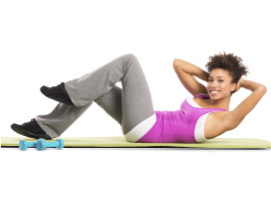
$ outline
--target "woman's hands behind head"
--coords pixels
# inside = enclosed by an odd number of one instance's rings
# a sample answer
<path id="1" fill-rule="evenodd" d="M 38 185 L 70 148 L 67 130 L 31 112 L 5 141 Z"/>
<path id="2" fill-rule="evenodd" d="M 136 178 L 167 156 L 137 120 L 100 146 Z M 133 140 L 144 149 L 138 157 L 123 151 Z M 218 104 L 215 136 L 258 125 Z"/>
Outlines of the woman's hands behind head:
<path id="1" fill-rule="evenodd" d="M 245 78 L 241 77 L 238 82 L 237 85 L 235 92 L 236 92 L 242 87 L 242 83 L 244 79 Z"/>

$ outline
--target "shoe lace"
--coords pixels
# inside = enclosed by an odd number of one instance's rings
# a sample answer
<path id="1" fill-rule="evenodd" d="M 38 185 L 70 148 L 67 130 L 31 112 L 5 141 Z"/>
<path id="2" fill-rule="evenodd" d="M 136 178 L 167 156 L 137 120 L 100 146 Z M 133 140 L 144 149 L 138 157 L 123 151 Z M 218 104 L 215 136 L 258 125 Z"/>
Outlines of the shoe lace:
<path id="1" fill-rule="evenodd" d="M 36 122 L 34 118 L 33 119 L 32 118 L 30 122 L 26 122 L 22 124 L 36 123 L 34 122 Z"/>
<path id="2" fill-rule="evenodd" d="M 55 86 L 51 88 L 51 93 L 56 93 L 63 92 L 63 84 L 65 83 L 61 83 L 60 85 Z"/>

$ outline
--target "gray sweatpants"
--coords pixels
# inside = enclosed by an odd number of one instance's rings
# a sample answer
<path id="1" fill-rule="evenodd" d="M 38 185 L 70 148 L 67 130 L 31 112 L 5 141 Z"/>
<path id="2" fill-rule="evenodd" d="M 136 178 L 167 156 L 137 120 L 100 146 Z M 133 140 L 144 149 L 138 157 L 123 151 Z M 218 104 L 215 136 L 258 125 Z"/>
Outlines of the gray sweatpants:
<path id="1" fill-rule="evenodd" d="M 76 120 L 85 112 L 94 101 L 108 113 L 113 118 L 121 125 L 123 133 L 124 135 L 140 123 L 154 114 L 154 112 L 151 95 L 145 76 L 137 58 L 132 54 L 126 54 L 115 59 L 107 64 L 92 72 L 88 73 L 81 77 L 70 81 L 64 82 L 66 90 L 73 104 L 74 105 L 70 105 L 59 103 L 52 112 L 46 115 L 40 115 L 34 118 L 45 132 L 52 138 L 58 137 Z M 114 85 L 120 80 L 122 84 L 122 89 Z"/>

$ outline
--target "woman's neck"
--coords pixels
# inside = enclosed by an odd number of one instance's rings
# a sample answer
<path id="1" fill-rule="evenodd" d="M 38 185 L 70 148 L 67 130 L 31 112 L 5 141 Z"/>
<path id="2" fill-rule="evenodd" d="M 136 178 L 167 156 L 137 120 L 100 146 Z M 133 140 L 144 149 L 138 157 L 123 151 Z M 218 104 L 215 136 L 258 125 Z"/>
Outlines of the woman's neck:
<path id="1" fill-rule="evenodd" d="M 229 110 L 229 106 L 231 97 L 229 97 L 231 96 L 219 99 L 216 100 L 212 99 L 211 98 L 206 100 L 208 104 L 214 107 L 223 109 L 228 110 Z"/>

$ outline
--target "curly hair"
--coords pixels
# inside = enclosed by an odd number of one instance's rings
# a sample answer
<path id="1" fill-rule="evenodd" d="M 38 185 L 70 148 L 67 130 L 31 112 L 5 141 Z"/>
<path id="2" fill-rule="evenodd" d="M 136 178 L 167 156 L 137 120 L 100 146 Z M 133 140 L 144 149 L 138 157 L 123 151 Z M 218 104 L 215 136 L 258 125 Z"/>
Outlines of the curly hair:
<path id="1" fill-rule="evenodd" d="M 226 54 L 225 51 L 222 55 L 222 53 L 212 56 L 209 57 L 209 62 L 205 65 L 209 73 L 214 69 L 219 68 L 229 71 L 229 72 L 232 77 L 232 82 L 230 83 L 238 83 L 238 82 L 242 76 L 243 75 L 247 76 L 248 70 L 248 68 L 247 67 L 243 65 L 242 60 L 243 62 L 242 58 L 237 56 L 232 53 Z M 235 91 L 235 90 L 231 92 L 232 95 Z"/>

